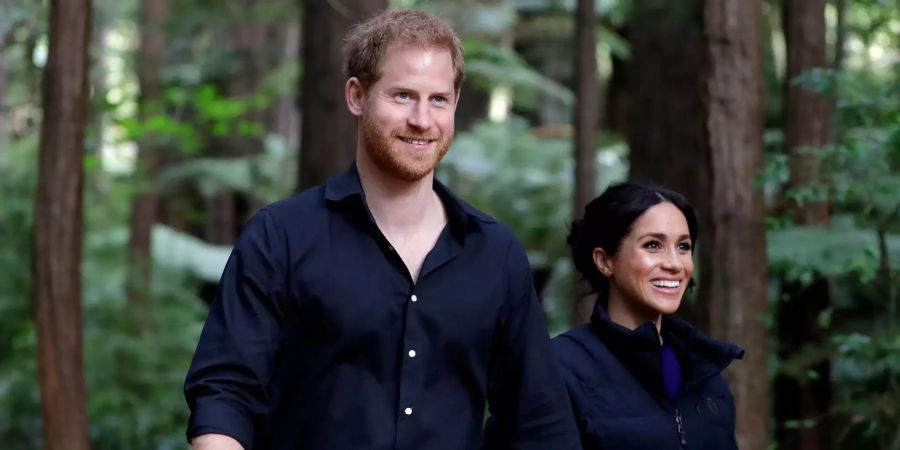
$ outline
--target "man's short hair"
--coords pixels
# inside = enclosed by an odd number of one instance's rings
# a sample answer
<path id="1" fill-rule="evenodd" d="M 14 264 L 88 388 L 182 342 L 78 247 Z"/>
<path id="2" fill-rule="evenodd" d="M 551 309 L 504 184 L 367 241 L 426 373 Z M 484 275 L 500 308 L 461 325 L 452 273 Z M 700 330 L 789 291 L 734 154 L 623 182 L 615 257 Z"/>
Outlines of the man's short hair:
<path id="1" fill-rule="evenodd" d="M 464 76 L 462 47 L 457 35 L 449 25 L 441 19 L 431 14 L 416 10 L 389 10 L 355 26 L 350 32 L 345 41 L 345 73 L 348 79 L 353 76 L 359 79 L 363 87 L 367 88 L 381 77 L 379 65 L 387 48 L 392 45 L 417 46 L 446 49 L 450 54 L 455 74 L 454 87 L 458 91 Z"/>

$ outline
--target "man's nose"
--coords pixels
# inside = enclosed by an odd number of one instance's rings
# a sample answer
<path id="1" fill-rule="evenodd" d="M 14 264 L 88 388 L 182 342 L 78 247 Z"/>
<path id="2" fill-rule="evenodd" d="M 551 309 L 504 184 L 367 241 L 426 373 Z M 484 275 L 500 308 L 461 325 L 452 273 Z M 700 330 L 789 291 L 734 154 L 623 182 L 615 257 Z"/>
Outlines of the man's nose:
<path id="1" fill-rule="evenodd" d="M 429 102 L 417 102 L 413 108 L 408 118 L 408 124 L 417 129 L 426 130 L 431 128 L 432 120 Z"/>

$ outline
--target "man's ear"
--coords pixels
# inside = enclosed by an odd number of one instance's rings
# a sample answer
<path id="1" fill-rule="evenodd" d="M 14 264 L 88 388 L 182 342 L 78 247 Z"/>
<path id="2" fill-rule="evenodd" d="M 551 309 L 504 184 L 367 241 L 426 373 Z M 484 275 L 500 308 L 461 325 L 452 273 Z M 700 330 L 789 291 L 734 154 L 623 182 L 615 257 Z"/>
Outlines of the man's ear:
<path id="1" fill-rule="evenodd" d="M 350 77 L 345 84 L 345 98 L 348 109 L 353 116 L 359 117 L 364 113 L 365 99 L 365 90 L 359 79 L 355 77 Z"/>
<path id="2" fill-rule="evenodd" d="M 594 249 L 592 256 L 594 264 L 598 271 L 606 277 L 610 277 L 613 272 L 613 267 L 614 259 L 602 248 L 598 247 Z"/>

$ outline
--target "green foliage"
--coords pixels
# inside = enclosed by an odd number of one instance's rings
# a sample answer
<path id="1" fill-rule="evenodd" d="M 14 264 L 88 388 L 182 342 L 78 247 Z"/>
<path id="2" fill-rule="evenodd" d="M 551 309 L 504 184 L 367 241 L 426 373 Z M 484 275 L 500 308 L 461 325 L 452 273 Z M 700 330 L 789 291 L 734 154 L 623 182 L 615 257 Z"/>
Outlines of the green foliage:
<path id="1" fill-rule="evenodd" d="M 211 138 L 229 136 L 258 137 L 262 135 L 261 125 L 246 118 L 251 114 L 262 110 L 270 104 L 271 100 L 267 95 L 259 93 L 244 97 L 227 97 L 222 95 L 214 85 L 204 84 L 195 88 L 187 87 L 170 88 L 166 90 L 162 104 L 165 111 L 179 111 L 177 115 L 162 113 L 150 116 L 143 120 L 130 116 L 122 118 L 119 124 L 126 130 L 123 141 L 138 141 L 147 137 L 168 142 L 168 146 L 178 149 L 187 154 L 196 154 L 208 146 Z"/>
<path id="2" fill-rule="evenodd" d="M 124 292 L 125 269 L 122 252 L 125 241 L 109 241 L 90 249 L 84 270 L 87 280 L 85 291 L 85 371 L 89 397 L 89 411 L 93 449 L 166 449 L 185 448 L 184 432 L 188 411 L 181 393 L 181 387 L 203 323 L 206 308 L 193 292 L 194 282 L 185 277 L 185 272 L 157 269 L 154 275 L 148 331 L 138 332 L 134 326 L 137 318 Z M 106 253 L 104 257 L 90 256 Z"/>
<path id="3" fill-rule="evenodd" d="M 834 217 L 829 226 L 820 228 L 793 226 L 769 232 L 767 236 L 768 256 L 770 267 L 774 274 L 782 275 L 789 281 L 811 282 L 817 275 L 836 276 L 852 274 L 867 282 L 874 280 L 879 266 L 877 234 L 872 230 L 861 228 L 854 223 L 852 216 Z M 900 235 L 888 235 L 888 246 L 890 260 L 900 267 Z"/>
<path id="4" fill-rule="evenodd" d="M 570 141 L 564 139 L 542 140 L 530 132 L 524 120 L 513 118 L 505 123 L 482 122 L 475 125 L 470 132 L 459 134 L 441 167 L 440 175 L 461 198 L 467 199 L 480 209 L 488 211 L 499 220 L 514 226 L 518 237 L 528 244 L 533 262 L 539 266 L 562 254 L 559 243 L 561 239 L 560 229 L 564 228 L 571 215 L 571 206 L 559 199 L 571 198 L 573 172 Z"/>
<path id="5" fill-rule="evenodd" d="M 207 309 L 196 295 L 196 283 L 188 271 L 160 268 L 155 273 L 147 331 L 142 334 L 135 329 L 135 312 L 127 300 L 124 289 L 127 234 L 123 232 L 129 210 L 130 194 L 126 186 L 95 168 L 87 173 L 85 200 L 85 240 L 82 271 L 83 289 L 85 373 L 89 399 L 88 408 L 93 449 L 165 449 L 184 448 L 184 428 L 187 418 L 187 408 L 181 393 L 181 386 Z M 0 417 L 0 438 L 5 450 L 41 449 L 41 416 L 37 380 L 35 329 L 30 303 L 31 282 L 30 259 L 36 160 L 36 137 L 18 141 L 0 156 L 0 194 L 4 199 L 0 206 L 0 343 Z M 170 240 L 160 239 L 159 246 L 176 245 Z M 173 266 L 180 262 L 174 257 Z"/>
<path id="6" fill-rule="evenodd" d="M 189 183 L 197 187 L 204 197 L 210 198 L 222 188 L 227 188 L 247 195 L 252 198 L 256 198 L 265 203 L 269 203 L 284 197 L 292 192 L 296 173 L 293 154 L 289 154 L 279 139 L 271 138 L 265 141 L 265 151 L 257 155 L 234 158 L 195 158 L 168 166 L 157 177 L 157 185 L 163 189 L 177 189 L 181 183 Z"/>
<path id="7" fill-rule="evenodd" d="M 455 139 L 453 147 L 439 168 L 439 176 L 456 194 L 510 226 L 528 250 L 533 268 L 551 271 L 551 282 L 543 294 L 551 329 L 557 331 L 567 327 L 572 296 L 571 287 L 572 278 L 568 250 L 565 244 L 566 231 L 572 215 L 571 202 L 574 171 L 570 139 L 559 138 L 549 139 L 540 137 L 531 131 L 524 119 L 513 117 L 506 122 L 496 123 L 486 121 L 478 123 L 468 132 L 460 133 Z M 610 183 L 624 179 L 627 170 L 623 162 L 624 146 L 619 140 L 611 136 L 603 136 L 598 140 L 604 145 L 599 149 L 597 159 L 598 193 Z"/>
<path id="8" fill-rule="evenodd" d="M 835 395 L 835 414 L 846 424 L 840 431 L 838 444 L 855 448 L 871 448 L 894 449 L 900 447 L 900 433 L 897 426 L 900 422 L 900 335 L 851 333 L 833 336 L 833 341 L 838 353 L 834 367 L 836 384 L 840 386 Z"/>
<path id="9" fill-rule="evenodd" d="M 758 183 L 771 199 L 781 194 L 798 204 L 827 200 L 834 206 L 831 225 L 816 229 L 794 227 L 789 217 L 769 217 L 769 262 L 772 276 L 802 282 L 827 275 L 835 301 L 817 320 L 834 332 L 831 340 L 777 366 L 778 370 L 804 380 L 822 376 L 808 367 L 829 356 L 834 362 L 833 381 L 840 446 L 855 448 L 897 448 L 897 425 L 900 421 L 900 338 L 891 324 L 890 298 L 896 295 L 900 241 L 900 82 L 895 50 L 900 44 L 900 12 L 896 0 L 862 0 L 848 3 L 848 66 L 837 75 L 825 70 L 812 71 L 792 81 L 836 99 L 835 144 L 815 151 L 821 156 L 825 176 L 820 184 L 783 190 L 790 173 L 787 156 L 778 155 L 784 135 L 774 127 L 765 134 L 770 157 Z M 207 0 L 172 0 L 167 20 L 165 66 L 160 68 L 166 93 L 143 120 L 134 119 L 137 89 L 131 53 L 137 45 L 136 1 L 101 0 L 95 6 L 98 28 L 124 37 L 120 47 L 96 46 L 91 50 L 97 61 L 96 85 L 122 95 L 93 95 L 97 114 L 125 128 L 127 141 L 150 137 L 160 140 L 174 158 L 156 181 L 162 190 L 170 193 L 189 185 L 206 197 L 226 187 L 266 203 L 292 192 L 296 155 L 275 137 L 265 135 L 256 117 L 277 99 L 289 98 L 301 75 L 297 61 L 255 66 L 230 42 L 241 25 L 295 22 L 297 2 L 273 0 L 245 4 Z M 99 151 L 86 157 L 85 227 L 83 265 L 85 361 L 93 444 L 96 449 L 164 449 L 185 447 L 183 432 L 187 414 L 180 388 L 206 309 L 196 297 L 197 279 L 214 282 L 228 253 L 227 247 L 213 246 L 171 228 L 156 226 L 153 237 L 156 267 L 148 317 L 137 318 L 125 295 L 127 225 L 131 202 L 139 180 L 119 179 L 103 172 Z M 46 1 L 5 0 L 0 20 L 0 38 L 11 37 L 2 51 L 9 82 L 2 96 L 16 121 L 11 144 L 0 142 L 0 337 L 0 440 L 7 450 L 40 449 L 41 423 L 35 355 L 35 328 L 30 305 L 30 257 L 38 124 L 40 120 L 39 71 L 46 48 Z M 563 238 L 571 216 L 572 162 L 569 136 L 542 139 L 520 118 L 503 123 L 483 122 L 458 136 L 438 175 L 461 196 L 510 226 L 526 245 L 535 268 L 550 270 L 553 275 L 544 295 L 553 332 L 567 327 L 572 274 Z M 540 74 L 527 61 L 539 60 L 544 72 L 572 63 L 551 44 L 539 58 L 524 59 L 546 39 L 568 39 L 574 35 L 573 0 L 511 0 L 458 3 L 446 0 L 396 0 L 404 7 L 440 4 L 464 32 L 468 79 L 478 89 L 512 86 L 516 112 L 546 107 L 545 98 L 568 110 L 575 100 L 571 91 L 561 83 L 570 73 Z M 614 31 L 627 24 L 633 1 L 598 1 L 598 54 L 628 57 L 628 44 Z M 625 146 L 614 137 L 601 136 L 597 162 L 599 190 L 625 175 Z M 206 158 L 206 149 L 231 137 L 265 138 L 264 153 L 230 160 Z M 226 94 L 233 80 L 246 76 L 250 67 L 266 67 L 258 89 L 238 96 Z M 774 49 L 767 68 L 769 99 L 778 97 Z M 287 50 L 274 45 L 249 57 L 274 61 Z M 769 126 L 781 119 L 777 102 L 767 102 Z M 134 328 L 138 318 L 150 323 L 143 333 Z M 108 62 L 112 53 L 122 56 L 120 68 Z M 883 262 L 892 269 L 885 279 Z M 877 237 L 885 239 L 884 254 Z M 777 28 L 774 20 L 766 34 Z"/>
<path id="10" fill-rule="evenodd" d="M 769 217 L 768 249 L 770 273 L 788 282 L 808 283 L 819 277 L 827 277 L 832 304 L 818 319 L 820 325 L 833 334 L 827 342 L 807 347 L 796 355 L 778 362 L 777 371 L 798 380 L 813 379 L 820 374 L 809 372 L 813 365 L 826 360 L 833 361 L 832 383 L 833 391 L 832 419 L 838 430 L 839 445 L 843 448 L 900 448 L 897 426 L 900 421 L 900 333 L 897 328 L 897 303 L 900 274 L 900 86 L 900 71 L 875 69 L 868 60 L 861 68 L 855 64 L 838 72 L 820 69 L 808 71 L 790 82 L 806 87 L 835 103 L 833 141 L 825 147 L 799 149 L 817 156 L 821 168 L 820 179 L 816 184 L 786 186 L 790 181 L 789 157 L 785 155 L 770 155 L 757 183 L 772 198 L 779 192 L 795 205 L 826 202 L 831 210 L 831 223 L 824 227 L 802 227 L 790 225 L 790 217 Z M 868 14 L 879 11 L 880 6 L 870 2 L 850 8 L 850 24 L 859 24 L 859 14 L 866 16 L 862 28 L 851 28 L 851 33 L 870 43 L 883 38 L 884 24 L 868 22 Z M 786 426 L 804 427 L 813 424 L 800 421 Z M 772 134 L 772 142 L 781 142 L 781 136 Z"/>
<path id="11" fill-rule="evenodd" d="M 31 241 L 30 234 L 33 224 L 34 194 L 36 174 L 32 150 L 37 145 L 37 135 L 31 135 L 27 139 L 16 141 L 4 152 L 0 153 L 0 209 L 0 404 L 5 405 L 0 410 L 0 442 L 4 442 L 4 447 L 13 450 L 39 448 L 40 420 L 39 396 L 36 383 L 37 375 L 35 357 L 35 330 L 30 307 L 31 275 L 29 270 L 31 257 Z"/>
<path id="12" fill-rule="evenodd" d="M 538 94 L 544 95 L 559 102 L 568 107 L 574 106 L 574 96 L 570 90 L 551 79 L 534 70 L 517 54 L 512 50 L 506 49 L 479 38 L 468 38 L 463 41 L 467 78 L 475 87 L 488 91 L 498 85 L 511 85 L 516 93 L 513 99 L 514 104 L 523 108 L 533 110 L 537 105 Z"/>
<path id="13" fill-rule="evenodd" d="M 630 56 L 630 46 L 629 42 L 615 31 L 603 25 L 598 25 L 596 34 L 597 36 L 597 41 L 599 46 L 607 46 L 611 55 L 617 58 L 624 59 L 628 59 Z"/>

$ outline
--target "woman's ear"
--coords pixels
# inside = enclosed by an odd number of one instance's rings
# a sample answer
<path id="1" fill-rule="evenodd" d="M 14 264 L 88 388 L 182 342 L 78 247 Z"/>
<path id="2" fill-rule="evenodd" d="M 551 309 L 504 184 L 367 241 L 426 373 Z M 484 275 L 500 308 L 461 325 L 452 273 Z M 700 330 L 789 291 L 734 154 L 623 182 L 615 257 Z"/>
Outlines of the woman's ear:
<path id="1" fill-rule="evenodd" d="M 364 113 L 365 97 L 365 91 L 359 79 L 355 77 L 350 77 L 345 84 L 345 98 L 348 109 L 353 116 L 359 117 Z"/>
<path id="2" fill-rule="evenodd" d="M 598 247 L 594 249 L 592 256 L 594 264 L 598 271 L 605 276 L 609 278 L 612 274 L 613 268 L 613 258 L 602 248 Z"/>

